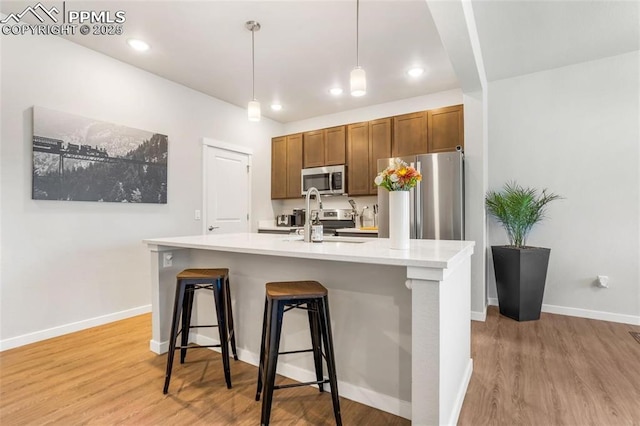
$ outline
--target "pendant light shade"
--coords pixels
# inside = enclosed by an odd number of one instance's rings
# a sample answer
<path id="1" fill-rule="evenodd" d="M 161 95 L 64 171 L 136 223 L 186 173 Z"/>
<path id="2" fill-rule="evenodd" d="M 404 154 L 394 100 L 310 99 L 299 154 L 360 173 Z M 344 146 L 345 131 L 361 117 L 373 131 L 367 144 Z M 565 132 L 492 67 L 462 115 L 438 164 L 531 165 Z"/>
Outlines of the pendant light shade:
<path id="1" fill-rule="evenodd" d="M 360 67 L 356 67 L 351 71 L 350 75 L 350 79 L 351 95 L 355 97 L 359 97 L 366 94 L 366 74 L 364 70 Z"/>
<path id="2" fill-rule="evenodd" d="M 258 101 L 254 100 L 248 102 L 248 119 L 251 121 L 260 121 L 261 117 L 261 113 L 260 104 Z"/>
<path id="3" fill-rule="evenodd" d="M 360 67 L 359 62 L 359 0 L 356 0 L 356 67 L 351 71 L 350 78 L 350 87 L 352 96 L 357 97 L 364 96 L 366 93 L 366 74 L 364 70 Z"/>
<path id="4" fill-rule="evenodd" d="M 255 99 L 255 55 L 254 38 L 255 32 L 260 30 L 261 27 L 259 23 L 255 21 L 247 21 L 244 26 L 251 32 L 252 40 L 252 100 L 248 102 L 248 119 L 251 121 L 260 121 L 261 117 L 261 111 L 259 102 Z"/>

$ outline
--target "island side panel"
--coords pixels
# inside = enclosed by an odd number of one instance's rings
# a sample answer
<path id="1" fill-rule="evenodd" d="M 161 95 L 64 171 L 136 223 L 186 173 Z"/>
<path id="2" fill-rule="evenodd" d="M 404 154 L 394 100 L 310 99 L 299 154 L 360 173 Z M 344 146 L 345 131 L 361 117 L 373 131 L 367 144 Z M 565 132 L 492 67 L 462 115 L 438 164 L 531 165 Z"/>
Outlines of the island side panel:
<path id="1" fill-rule="evenodd" d="M 440 424 L 456 425 L 472 372 L 473 367 L 470 350 L 471 326 L 471 298 L 470 281 L 471 259 L 468 257 L 451 272 L 440 285 Z"/>
<path id="2" fill-rule="evenodd" d="M 150 350 L 157 354 L 162 354 L 168 352 L 171 321 L 174 299 L 177 274 L 188 267 L 190 260 L 190 250 L 172 247 L 150 245 L 149 247 L 150 251 L 150 264 L 152 315 L 152 336 L 150 342 Z M 172 256 L 171 261 L 172 265 L 168 267 L 164 267 L 164 255 L 169 252 Z"/>
<path id="3" fill-rule="evenodd" d="M 470 260 L 468 256 L 449 270 L 411 267 L 407 269 L 408 284 L 412 291 L 412 423 L 416 425 L 452 425 L 456 424 L 472 371 L 472 362 L 470 358 Z"/>

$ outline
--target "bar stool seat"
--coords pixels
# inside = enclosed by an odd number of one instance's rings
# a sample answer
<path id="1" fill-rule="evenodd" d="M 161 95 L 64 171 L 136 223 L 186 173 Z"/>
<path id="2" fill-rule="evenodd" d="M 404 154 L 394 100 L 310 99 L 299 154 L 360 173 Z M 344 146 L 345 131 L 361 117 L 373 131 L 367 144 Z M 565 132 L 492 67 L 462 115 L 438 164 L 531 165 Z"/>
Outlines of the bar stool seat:
<path id="1" fill-rule="evenodd" d="M 225 268 L 217 268 L 213 269 L 187 269 L 177 274 L 177 280 L 170 339 L 170 345 L 167 358 L 167 366 L 163 393 L 167 394 L 170 381 L 175 351 L 180 348 L 180 364 L 184 363 L 188 349 L 199 348 L 220 347 L 222 352 L 222 358 L 226 384 L 228 388 L 232 387 L 231 383 L 229 353 L 229 342 L 235 360 L 238 360 L 233 320 L 229 282 L 229 270 Z M 191 324 L 192 311 L 195 291 L 204 289 L 213 291 L 217 320 L 217 324 L 211 325 L 195 325 Z M 217 327 L 219 332 L 220 344 L 212 345 L 188 345 L 189 330 L 196 328 L 209 328 Z M 179 335 L 181 339 L 181 345 L 176 344 Z"/>
<path id="2" fill-rule="evenodd" d="M 288 282 L 272 282 L 265 284 L 266 293 L 257 388 L 256 401 L 260 400 L 263 385 L 261 425 L 268 425 L 270 420 L 271 407 L 273 396 L 273 391 L 278 389 L 317 384 L 320 392 L 324 391 L 323 384 L 330 383 L 335 420 L 337 425 L 342 426 L 341 419 L 333 343 L 328 301 L 328 292 L 326 288 L 316 281 L 290 281 Z M 275 380 L 278 355 L 283 355 L 304 352 L 313 352 L 317 381 L 284 385 L 275 385 Z M 279 352 L 279 348 L 283 317 L 284 312 L 295 308 L 307 310 L 312 344 L 313 348 L 283 352 Z M 328 379 L 324 379 L 322 360 L 323 356 L 326 362 L 328 373 Z"/>

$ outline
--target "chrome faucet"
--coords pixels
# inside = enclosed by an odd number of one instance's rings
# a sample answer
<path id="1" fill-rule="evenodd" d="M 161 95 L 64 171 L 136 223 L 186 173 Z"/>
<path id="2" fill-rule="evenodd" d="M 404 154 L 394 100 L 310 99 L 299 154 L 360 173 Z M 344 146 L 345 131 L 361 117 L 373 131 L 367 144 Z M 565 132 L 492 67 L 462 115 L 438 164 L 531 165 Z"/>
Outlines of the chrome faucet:
<path id="1" fill-rule="evenodd" d="M 318 206 L 318 215 L 322 209 L 322 205 L 321 196 L 319 192 L 316 187 L 310 187 L 307 191 L 305 203 L 306 207 L 306 213 L 304 229 L 304 242 L 311 242 L 311 213 L 310 206 L 311 194 L 315 192 L 315 196 Z"/>

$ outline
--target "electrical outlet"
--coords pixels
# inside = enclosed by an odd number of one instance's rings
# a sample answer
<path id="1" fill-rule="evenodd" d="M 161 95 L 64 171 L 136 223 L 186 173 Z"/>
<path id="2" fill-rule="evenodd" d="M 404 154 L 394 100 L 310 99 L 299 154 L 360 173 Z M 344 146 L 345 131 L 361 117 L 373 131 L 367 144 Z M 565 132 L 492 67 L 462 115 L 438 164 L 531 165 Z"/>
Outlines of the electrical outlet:
<path id="1" fill-rule="evenodd" d="M 196 208 L 194 215 L 194 219 L 197 220 L 201 220 L 201 210 L 197 209 Z"/>
<path id="2" fill-rule="evenodd" d="M 163 253 L 163 267 L 168 268 L 168 267 L 172 267 L 172 262 L 173 256 L 171 252 L 165 252 L 167 253 Z"/>

